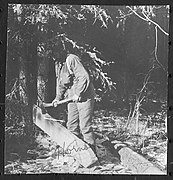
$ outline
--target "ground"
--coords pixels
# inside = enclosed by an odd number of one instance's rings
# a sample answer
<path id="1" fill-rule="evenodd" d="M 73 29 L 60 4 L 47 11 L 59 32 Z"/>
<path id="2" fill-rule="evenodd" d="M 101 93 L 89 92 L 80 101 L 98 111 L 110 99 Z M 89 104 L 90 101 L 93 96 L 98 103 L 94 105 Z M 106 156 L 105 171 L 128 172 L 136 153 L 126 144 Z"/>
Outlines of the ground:
<path id="1" fill-rule="evenodd" d="M 14 151 L 11 149 L 6 156 L 5 167 L 5 173 L 10 174 L 22 173 L 27 174 L 50 173 L 66 173 L 99 174 L 130 174 L 134 173 L 125 165 L 121 163 L 119 155 L 115 150 L 114 146 L 114 142 L 117 141 L 124 143 L 135 151 L 142 155 L 160 169 L 166 173 L 167 155 L 167 139 L 165 131 L 165 127 L 164 123 L 157 122 L 157 123 L 152 124 L 149 120 L 146 127 L 146 121 L 148 118 L 152 119 L 152 115 L 149 115 L 141 117 L 139 125 L 139 129 L 144 133 L 135 134 L 131 134 L 129 130 L 124 131 L 124 127 L 126 123 L 127 118 L 122 115 L 124 114 L 113 110 L 109 111 L 102 110 L 98 110 L 94 112 L 93 121 L 93 127 L 96 137 L 97 154 L 99 158 L 100 164 L 96 164 L 95 166 L 89 168 L 85 168 L 80 165 L 70 154 L 64 154 L 61 148 L 39 129 L 35 128 L 35 139 L 34 143 L 30 146 L 24 148 L 25 141 L 24 140 L 23 144 L 17 148 L 24 149 L 26 153 L 21 154 L 19 150 L 15 149 Z M 158 119 L 163 118 L 162 114 L 157 114 L 154 118 Z M 132 125 L 131 130 L 132 130 L 134 125 Z"/>

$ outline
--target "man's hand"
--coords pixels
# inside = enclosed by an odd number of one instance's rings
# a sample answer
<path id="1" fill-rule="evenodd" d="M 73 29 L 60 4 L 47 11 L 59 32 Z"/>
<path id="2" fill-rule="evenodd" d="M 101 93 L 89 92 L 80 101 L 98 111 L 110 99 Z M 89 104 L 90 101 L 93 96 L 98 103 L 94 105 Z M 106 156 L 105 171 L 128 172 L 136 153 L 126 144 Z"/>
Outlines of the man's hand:
<path id="1" fill-rule="evenodd" d="M 74 94 L 72 98 L 72 99 L 74 102 L 78 102 L 80 99 L 80 97 L 78 95 Z"/>
<path id="2" fill-rule="evenodd" d="M 52 102 L 53 106 L 56 107 L 57 107 L 59 101 L 56 97 Z"/>

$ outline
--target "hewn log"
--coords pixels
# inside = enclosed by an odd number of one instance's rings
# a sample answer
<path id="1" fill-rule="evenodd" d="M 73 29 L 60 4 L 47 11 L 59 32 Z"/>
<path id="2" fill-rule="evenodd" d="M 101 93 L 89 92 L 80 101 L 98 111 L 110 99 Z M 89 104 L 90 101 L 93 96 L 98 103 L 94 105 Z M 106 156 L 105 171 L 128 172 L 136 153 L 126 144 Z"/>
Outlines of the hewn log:
<path id="1" fill-rule="evenodd" d="M 55 119 L 54 119 L 48 114 L 42 114 L 42 111 L 38 106 L 34 105 L 33 110 L 33 122 L 46 133 L 61 147 L 66 151 L 72 155 L 79 163 L 85 167 L 87 167 L 91 165 L 97 161 L 98 160 L 96 156 L 90 147 L 90 146 L 80 139 L 73 134 L 63 126 Z"/>
<path id="2" fill-rule="evenodd" d="M 119 152 L 120 158 L 120 159 L 123 165 L 127 166 L 128 168 L 132 170 L 133 174 L 140 174 L 161 175 L 165 175 L 167 174 L 163 172 L 158 168 L 156 167 L 150 162 L 142 156 L 135 152 L 131 149 L 125 146 L 127 145 L 120 143 L 115 143 L 115 149 L 119 149 L 118 154 Z"/>

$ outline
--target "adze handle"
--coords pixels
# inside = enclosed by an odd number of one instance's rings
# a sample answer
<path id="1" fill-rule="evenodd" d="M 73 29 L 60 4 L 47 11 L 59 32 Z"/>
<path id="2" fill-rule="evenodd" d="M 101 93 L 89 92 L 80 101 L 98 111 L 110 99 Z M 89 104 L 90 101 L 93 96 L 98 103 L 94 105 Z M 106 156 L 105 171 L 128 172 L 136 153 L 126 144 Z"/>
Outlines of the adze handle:
<path id="1" fill-rule="evenodd" d="M 57 105 L 63 104 L 68 102 L 73 101 L 72 98 L 67 98 L 69 99 L 65 99 L 57 102 Z M 50 103 L 44 103 L 43 101 L 42 105 L 45 107 L 50 107 L 54 106 L 52 102 Z"/>

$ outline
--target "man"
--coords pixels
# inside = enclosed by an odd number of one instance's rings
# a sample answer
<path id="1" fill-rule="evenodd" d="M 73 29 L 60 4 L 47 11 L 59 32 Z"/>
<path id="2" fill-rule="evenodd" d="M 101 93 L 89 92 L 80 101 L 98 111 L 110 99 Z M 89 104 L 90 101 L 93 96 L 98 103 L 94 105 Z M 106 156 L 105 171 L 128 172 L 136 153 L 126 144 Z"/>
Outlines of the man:
<path id="1" fill-rule="evenodd" d="M 81 133 L 84 141 L 89 144 L 93 151 L 96 152 L 95 147 L 95 140 L 92 127 L 92 117 L 94 105 L 94 101 L 95 93 L 93 84 L 89 75 L 87 71 L 84 67 L 81 62 L 81 59 L 76 55 L 72 54 L 68 54 L 66 60 L 63 65 L 59 73 L 58 79 L 58 83 L 56 87 L 57 89 L 56 97 L 53 101 L 54 106 L 56 106 L 58 101 L 59 101 L 66 98 L 72 98 L 73 102 L 68 103 L 68 113 L 67 128 L 74 134 L 79 137 Z"/>

